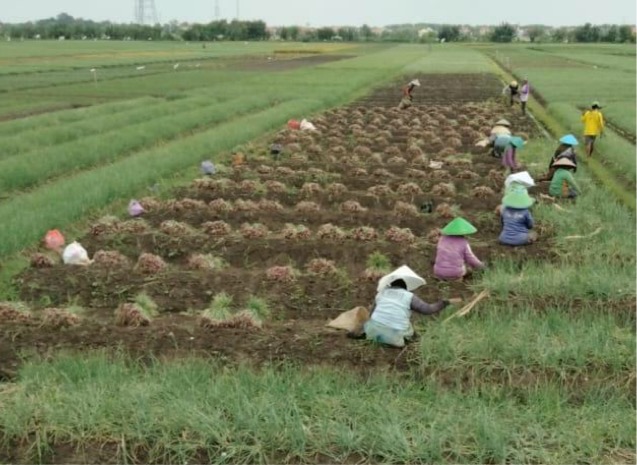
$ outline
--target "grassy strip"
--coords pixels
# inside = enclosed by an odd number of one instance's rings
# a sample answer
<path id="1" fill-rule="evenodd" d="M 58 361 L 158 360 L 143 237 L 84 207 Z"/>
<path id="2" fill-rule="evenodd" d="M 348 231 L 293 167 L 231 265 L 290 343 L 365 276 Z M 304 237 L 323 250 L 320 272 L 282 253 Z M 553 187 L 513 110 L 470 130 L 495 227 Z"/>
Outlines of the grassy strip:
<path id="1" fill-rule="evenodd" d="M 634 409 L 629 396 L 613 387 L 569 391 L 553 383 L 517 389 L 514 397 L 507 388 L 493 386 L 468 392 L 376 375 L 365 380 L 330 369 L 298 370 L 290 366 L 256 372 L 245 368 L 223 369 L 212 366 L 208 360 L 182 360 L 176 363 L 153 363 L 145 367 L 117 356 L 114 360 L 99 354 L 81 358 L 61 357 L 50 363 L 29 361 L 20 371 L 19 382 L 4 394 L 0 418 L 0 435 L 5 453 L 12 445 L 38 437 L 26 460 L 45 462 L 53 446 L 71 444 L 95 457 L 100 445 L 117 443 L 126 446 L 118 448 L 117 461 L 155 463 L 203 461 L 226 463 L 259 463 L 308 461 L 320 457 L 339 462 L 355 456 L 379 462 L 494 463 L 601 463 L 611 455 L 635 449 Z"/>
<path id="2" fill-rule="evenodd" d="M 228 100 L 228 98 L 204 98 L 200 96 L 174 101 L 167 101 L 161 102 L 157 100 L 126 111 L 85 119 L 60 126 L 55 126 L 43 129 L 36 128 L 3 138 L 0 142 L 0 160 L 24 153 L 25 158 L 29 157 L 29 151 L 36 157 L 38 152 L 44 157 L 53 156 L 45 150 L 36 152 L 37 148 L 46 147 L 52 151 L 54 146 L 95 135 L 109 136 L 110 131 L 121 129 L 118 134 L 125 133 L 130 125 L 140 123 L 149 122 L 149 115 L 171 115 L 219 103 Z M 65 153 L 73 150 L 73 146 L 67 146 Z M 81 145 L 81 141 L 77 144 Z"/>
<path id="3" fill-rule="evenodd" d="M 617 177 L 626 180 L 634 189 L 637 178 L 637 161 L 635 155 L 635 146 L 620 135 L 607 127 L 602 138 L 598 138 L 595 144 L 595 152 L 592 158 L 596 161 L 601 162 Z M 559 121 L 569 130 L 574 133 L 578 133 L 581 129 L 580 113 L 577 108 L 567 104 L 558 103 L 549 105 L 549 111 L 554 114 Z M 585 151 L 584 146 L 581 151 Z"/>
<path id="4" fill-rule="evenodd" d="M 170 140 L 189 130 L 193 130 L 225 121 L 233 116 L 264 108 L 271 104 L 267 97 L 252 96 L 220 104 L 215 104 L 189 111 L 175 112 L 159 118 L 152 118 L 156 113 L 153 108 L 146 111 L 147 122 L 103 133 L 58 145 L 45 150 L 38 150 L 3 160 L 0 164 L 0 189 L 6 192 L 33 187 L 49 179 L 73 170 L 84 169 L 100 164 L 111 162 L 147 145 Z"/>
<path id="5" fill-rule="evenodd" d="M 10 255 L 38 241 L 49 227 L 60 227 L 77 221 L 91 212 L 119 199 L 132 195 L 163 178 L 199 162 L 203 158 L 215 152 L 226 150 L 279 126 L 293 115 L 321 107 L 324 102 L 300 100 L 281 104 L 269 109 L 218 126 L 208 131 L 133 155 L 98 170 L 84 172 L 22 195 L 0 205 L 0 216 L 6 226 L 0 232 L 0 256 Z"/>
<path id="6" fill-rule="evenodd" d="M 531 309 L 522 310 L 518 307 L 497 306 L 493 307 L 482 307 L 470 318 L 457 318 L 445 322 L 443 317 L 434 323 L 429 320 L 423 328 L 424 333 L 420 343 L 421 367 L 438 371 L 456 370 L 467 375 L 471 372 L 479 382 L 488 382 L 490 374 L 495 371 L 514 372 L 538 370 L 590 373 L 591 378 L 595 378 L 594 371 L 603 371 L 618 375 L 629 383 L 635 373 L 634 335 L 631 329 L 632 314 L 612 315 L 601 313 L 599 307 L 595 306 L 576 315 L 570 314 L 566 308 L 551 308 L 541 315 Z"/>
<path id="7" fill-rule="evenodd" d="M 0 136 L 14 136 L 24 131 L 37 130 L 41 130 L 43 127 L 50 128 L 54 126 L 60 126 L 88 119 L 96 118 L 107 115 L 114 115 L 120 112 L 124 112 L 142 106 L 152 105 L 161 100 L 151 97 L 141 97 L 134 100 L 120 101 L 86 108 L 72 109 L 14 120 L 0 123 Z"/>
<path id="8" fill-rule="evenodd" d="M 624 185 L 618 182 L 614 175 L 595 158 L 580 157 L 597 179 L 624 204 L 629 207 L 634 211 L 637 207 L 634 192 L 628 191 Z M 534 115 L 553 135 L 567 133 L 567 131 L 560 122 L 535 100 L 531 99 L 528 104 L 528 108 Z M 513 79 L 513 76 L 508 73 L 494 60 L 494 70 L 507 82 Z"/>
<path id="9" fill-rule="evenodd" d="M 584 193 L 574 202 L 560 204 L 558 208 L 551 204 L 540 204 L 534 207 L 534 215 L 540 223 L 539 228 L 548 227 L 553 230 L 555 245 L 560 257 L 553 263 L 526 261 L 523 267 L 512 261 L 502 261 L 487 269 L 480 284 L 505 300 L 514 295 L 517 300 L 524 299 L 530 303 L 539 299 L 567 304 L 576 298 L 590 301 L 601 300 L 614 305 L 624 303 L 635 296 L 635 228 L 634 213 L 614 200 L 605 188 L 594 183 L 585 165 L 576 173 L 576 178 Z M 543 173 L 554 148 L 554 143 L 546 141 L 531 141 L 520 153 L 520 158 L 535 177 Z M 603 229 L 594 236 L 569 240 L 566 236 L 585 236 L 594 232 L 599 228 Z M 540 234 L 540 242 L 547 240 Z"/>

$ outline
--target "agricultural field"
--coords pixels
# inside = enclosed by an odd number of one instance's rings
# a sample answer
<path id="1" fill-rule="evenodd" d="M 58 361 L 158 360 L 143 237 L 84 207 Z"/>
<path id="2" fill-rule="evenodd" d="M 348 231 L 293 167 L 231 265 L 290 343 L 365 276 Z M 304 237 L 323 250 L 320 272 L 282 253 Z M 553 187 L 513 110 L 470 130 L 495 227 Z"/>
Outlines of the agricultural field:
<path id="1" fill-rule="evenodd" d="M 513 249 L 497 244 L 500 225 L 495 209 L 500 204 L 505 173 L 499 161 L 474 146 L 498 118 L 506 117 L 528 142 L 519 157 L 533 175 L 542 173 L 556 144 L 534 120 L 501 103 L 502 82 L 486 55 L 467 48 L 398 46 L 333 52 L 338 58 L 267 70 L 264 60 L 235 58 L 233 68 L 194 70 L 179 77 L 156 76 L 78 85 L 59 84 L 61 95 L 81 96 L 92 90 L 98 100 L 85 108 L 52 112 L 0 122 L 0 217 L 1 297 L 0 307 L 0 460 L 18 463 L 194 463 L 378 463 L 385 462 L 486 463 L 633 463 L 635 459 L 635 213 L 615 200 L 583 165 L 576 174 L 584 194 L 574 202 L 558 204 L 548 199 L 546 182 L 532 189 L 538 243 Z M 325 324 L 344 310 L 371 304 L 379 277 L 406 263 L 428 281 L 417 293 L 427 301 L 459 296 L 466 303 L 485 290 L 489 296 L 465 317 L 450 318 L 458 309 L 453 306 L 437 316 L 415 319 L 418 340 L 401 351 L 349 338 Z M 479 228 L 470 244 L 488 268 L 461 282 L 439 282 L 431 273 L 441 227 L 460 214 Z M 95 261 L 88 267 L 66 266 L 37 243 L 52 226 L 64 229 L 68 241 L 79 239 Z M 417 76 L 422 84 L 410 109 L 397 110 L 401 85 Z M 293 131 L 284 125 L 291 118 L 309 117 L 317 132 Z M 147 209 L 141 218 L 129 219 L 122 213 L 133 196 Z M 216 162 L 217 173 L 206 178 L 196 171 L 205 158 Z M 284 147 L 281 155 L 269 154 L 273 142 Z M 245 163 L 231 163 L 238 153 L 245 155 Z"/>
<path id="2" fill-rule="evenodd" d="M 635 45 L 608 46 L 604 45 L 572 45 L 533 44 L 521 46 L 493 46 L 486 49 L 487 53 L 511 71 L 519 78 L 528 77 L 535 95 L 561 122 L 568 130 L 580 137 L 582 133 L 581 113 L 596 100 L 602 104 L 608 127 L 604 137 L 599 140 L 597 157 L 625 187 L 631 190 L 635 189 L 635 175 L 637 167 L 635 163 L 636 94 L 635 67 Z"/>

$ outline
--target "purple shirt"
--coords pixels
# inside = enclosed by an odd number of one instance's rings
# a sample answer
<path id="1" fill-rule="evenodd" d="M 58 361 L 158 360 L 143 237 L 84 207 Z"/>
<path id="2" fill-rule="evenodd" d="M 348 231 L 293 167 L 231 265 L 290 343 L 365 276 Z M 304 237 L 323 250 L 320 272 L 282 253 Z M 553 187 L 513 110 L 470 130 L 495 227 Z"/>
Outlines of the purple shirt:
<path id="1" fill-rule="evenodd" d="M 516 149 L 510 145 L 506 149 L 502 158 L 502 163 L 504 167 L 513 169 L 517 169 L 518 166 L 516 158 Z"/>
<path id="2" fill-rule="evenodd" d="M 453 279 L 460 278 L 466 274 L 466 264 L 473 268 L 479 268 L 483 267 L 482 262 L 474 255 L 466 238 L 459 236 L 442 236 L 438 243 L 434 271 L 435 276 L 441 279 Z"/>

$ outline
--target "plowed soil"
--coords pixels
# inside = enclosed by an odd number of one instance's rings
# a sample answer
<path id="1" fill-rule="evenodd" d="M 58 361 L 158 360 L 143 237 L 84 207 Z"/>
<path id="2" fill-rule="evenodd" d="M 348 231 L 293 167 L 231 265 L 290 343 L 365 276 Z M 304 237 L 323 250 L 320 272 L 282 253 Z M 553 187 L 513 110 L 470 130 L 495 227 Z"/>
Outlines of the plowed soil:
<path id="1" fill-rule="evenodd" d="M 284 152 L 276 161 L 272 156 L 248 153 L 247 163 L 239 168 L 226 167 L 211 178 L 195 180 L 191 186 L 176 190 L 174 200 L 149 202 L 143 219 L 119 222 L 115 229 L 89 232 L 80 241 L 92 256 L 99 250 L 116 251 L 129 258 L 129 265 L 76 267 L 61 265 L 28 269 L 17 278 L 22 299 L 30 305 L 35 316 L 32 324 L 4 322 L 0 336 L 0 376 L 11 377 L 15 373 L 22 350 L 33 350 L 46 354 L 58 349 L 124 348 L 135 353 L 171 357 L 192 353 L 238 362 L 294 361 L 305 364 L 332 364 L 360 371 L 383 367 L 408 368 L 416 353 L 413 346 L 397 359 L 400 352 L 345 338 L 343 333 L 325 328 L 326 321 L 353 307 L 372 303 L 377 281 L 366 277 L 367 260 L 375 251 L 386 255 L 393 268 L 407 263 L 426 278 L 429 284 L 416 292 L 429 303 L 444 297 L 472 298 L 475 276 L 462 282 L 442 283 L 432 276 L 436 239 L 431 236 L 457 213 L 469 219 L 480 231 L 470 239 L 474 252 L 487 263 L 504 256 L 518 262 L 551 259 L 551 231 L 540 223 L 541 245 L 513 248 L 498 245 L 499 219 L 494 210 L 500 201 L 504 175 L 500 161 L 475 148 L 475 141 L 487 135 L 494 121 L 503 117 L 513 121 L 516 132 L 532 137 L 537 133 L 531 122 L 498 103 L 500 88 L 497 78 L 489 75 L 422 76 L 414 107 L 399 112 L 400 84 L 377 91 L 354 105 L 333 110 L 314 119 L 318 132 L 280 131 L 271 141 L 283 144 Z M 198 315 L 220 291 L 234 298 L 234 310 L 242 310 L 251 295 L 267 300 L 273 314 L 260 330 L 219 329 L 206 331 L 198 325 Z M 143 290 L 159 305 L 159 315 L 145 328 L 116 328 L 113 313 L 117 305 L 131 300 Z M 55 330 L 41 325 L 38 316 L 42 308 L 79 304 L 88 310 L 79 326 Z M 169 267 L 159 274 L 143 275 L 133 267 L 142 252 L 160 255 Z M 227 262 L 222 270 L 192 270 L 186 265 L 193 253 L 213 254 Z M 267 279 L 267 268 L 284 265 L 294 266 L 300 276 L 288 284 Z M 321 277 L 308 272 L 309 261 L 318 258 L 332 260 L 340 273 Z M 268 230 L 264 237 L 249 239 L 241 234 L 243 223 L 262 223 Z M 321 238 L 317 232 L 327 222 L 339 227 L 348 235 L 343 240 Z M 393 226 L 410 229 L 413 236 L 407 243 L 392 242 L 386 234 Z M 288 223 L 309 228 L 308 239 L 288 239 L 282 233 Z M 206 233 L 205 222 L 224 221 L 232 230 L 220 238 Z M 357 239 L 354 229 L 363 226 L 374 228 L 376 235 L 368 240 Z M 189 231 L 180 234 L 165 228 L 167 219 L 184 223 Z M 209 202 L 223 199 L 233 211 L 219 212 Z M 395 210 L 399 201 L 414 209 L 406 213 Z M 347 201 L 358 202 L 362 211 L 349 211 Z M 314 202 L 316 211 L 304 209 L 302 202 Z M 433 205 L 434 212 L 420 211 L 424 203 Z M 451 191 L 441 192 L 441 183 L 453 184 Z M 476 188 L 488 188 L 486 195 L 476 195 Z M 129 232 L 145 224 L 143 232 Z M 449 204 L 451 213 L 438 210 Z"/>

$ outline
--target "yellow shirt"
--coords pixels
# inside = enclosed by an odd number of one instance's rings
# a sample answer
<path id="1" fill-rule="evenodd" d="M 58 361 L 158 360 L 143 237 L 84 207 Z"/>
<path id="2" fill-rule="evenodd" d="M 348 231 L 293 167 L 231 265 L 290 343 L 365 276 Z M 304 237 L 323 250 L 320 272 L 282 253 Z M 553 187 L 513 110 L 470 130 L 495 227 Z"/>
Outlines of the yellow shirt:
<path id="1" fill-rule="evenodd" d="M 596 136 L 600 135 L 604 127 L 604 121 L 602 113 L 598 110 L 588 110 L 582 115 L 581 120 L 584 124 L 584 135 Z"/>

